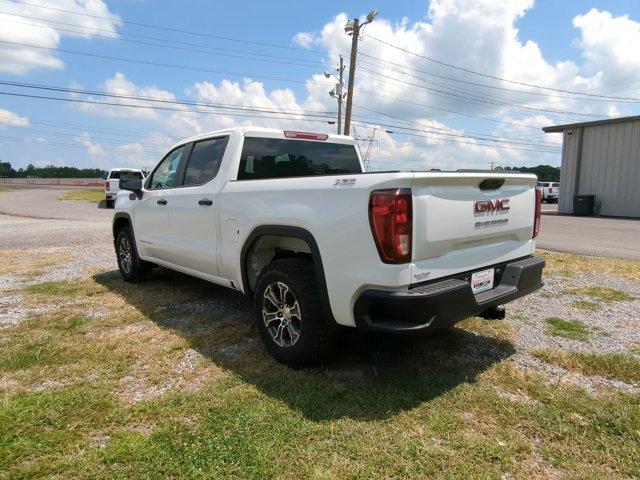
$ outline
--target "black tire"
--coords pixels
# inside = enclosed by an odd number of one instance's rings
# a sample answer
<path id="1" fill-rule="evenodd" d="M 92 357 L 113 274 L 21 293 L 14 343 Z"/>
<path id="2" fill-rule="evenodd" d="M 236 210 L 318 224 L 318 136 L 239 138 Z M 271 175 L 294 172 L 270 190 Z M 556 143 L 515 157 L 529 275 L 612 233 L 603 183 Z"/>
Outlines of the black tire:
<path id="1" fill-rule="evenodd" d="M 137 283 L 145 280 L 150 276 L 153 265 L 140 259 L 138 255 L 133 234 L 131 228 L 127 226 L 120 229 L 117 234 L 115 246 L 119 270 L 122 277 L 126 282 Z"/>
<path id="2" fill-rule="evenodd" d="M 269 354 L 278 361 L 292 367 L 301 367 L 321 363 L 329 350 L 333 328 L 322 307 L 312 260 L 303 258 L 288 258 L 274 261 L 265 268 L 258 279 L 254 300 L 257 327 Z M 284 295 L 285 300 L 280 309 L 272 300 L 279 301 L 282 297 L 280 284 L 285 285 L 288 290 Z M 277 297 L 269 300 L 269 286 Z M 297 326 L 298 337 L 294 339 L 290 332 L 295 331 Z M 272 315 L 279 315 L 281 318 L 266 319 Z M 296 316 L 296 302 L 298 306 L 298 316 Z M 275 334 L 281 330 L 280 336 Z"/>

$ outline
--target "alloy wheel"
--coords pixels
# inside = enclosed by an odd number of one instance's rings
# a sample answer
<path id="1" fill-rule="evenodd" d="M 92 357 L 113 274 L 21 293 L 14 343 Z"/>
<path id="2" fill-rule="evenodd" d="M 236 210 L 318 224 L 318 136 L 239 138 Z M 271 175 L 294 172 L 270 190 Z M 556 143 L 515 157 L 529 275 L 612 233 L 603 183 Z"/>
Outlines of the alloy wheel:
<path id="1" fill-rule="evenodd" d="M 300 336 L 302 317 L 298 301 L 292 290 L 285 284 L 278 281 L 268 285 L 263 294 L 262 309 L 262 315 L 265 326 L 274 343 L 283 348 L 289 348 L 296 344 Z"/>
<path id="2" fill-rule="evenodd" d="M 120 241 L 119 248 L 119 252 L 120 264 L 124 272 L 128 274 L 131 272 L 132 264 L 132 258 L 131 245 L 127 237 L 123 236 Z"/>

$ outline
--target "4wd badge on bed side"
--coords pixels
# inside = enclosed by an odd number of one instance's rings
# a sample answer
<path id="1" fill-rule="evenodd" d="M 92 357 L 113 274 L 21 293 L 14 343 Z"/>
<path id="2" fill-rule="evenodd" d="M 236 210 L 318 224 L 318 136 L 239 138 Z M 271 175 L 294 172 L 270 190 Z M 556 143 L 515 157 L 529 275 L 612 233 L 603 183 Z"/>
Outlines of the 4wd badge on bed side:
<path id="1" fill-rule="evenodd" d="M 351 187 L 355 185 L 357 179 L 355 178 L 343 178 L 339 179 L 336 179 L 333 185 L 335 187 Z"/>

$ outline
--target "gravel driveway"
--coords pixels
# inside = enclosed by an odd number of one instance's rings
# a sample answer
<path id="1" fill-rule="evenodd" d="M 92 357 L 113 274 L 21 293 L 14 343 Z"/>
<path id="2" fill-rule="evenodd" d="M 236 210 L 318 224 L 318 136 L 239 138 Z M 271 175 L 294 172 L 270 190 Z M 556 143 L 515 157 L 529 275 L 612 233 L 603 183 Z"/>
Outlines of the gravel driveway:
<path id="1" fill-rule="evenodd" d="M 535 350 L 553 349 L 565 352 L 616 353 L 640 352 L 640 285 L 637 281 L 600 272 L 596 269 L 592 273 L 570 277 L 547 273 L 544 288 L 534 294 L 517 301 L 507 307 L 508 316 L 502 324 L 512 333 L 510 339 L 517 352 L 503 361 L 511 362 L 518 368 L 543 373 L 552 380 L 576 383 L 591 391 L 603 387 L 638 392 L 640 387 L 636 384 L 576 372 L 543 362 L 534 355 Z M 63 281 L 90 277 L 97 272 L 117 270 L 110 229 L 111 212 L 98 209 L 96 205 L 83 201 L 62 202 L 56 199 L 61 190 L 42 190 L 24 190 L 0 193 L 0 210 L 11 214 L 0 214 L 0 248 L 4 254 L 15 254 L 24 262 L 41 260 L 43 265 L 38 275 L 26 275 L 17 268 L 11 271 L 0 272 L 0 339 L 2 335 L 2 325 L 14 324 L 34 311 L 22 306 L 20 288 L 27 285 L 55 280 Z M 550 335 L 547 320 L 551 317 L 560 317 L 567 321 L 581 322 L 589 332 L 587 340 L 577 340 Z M 603 285 L 629 296 L 626 300 L 610 302 L 594 299 L 583 293 L 571 293 L 568 289 Z M 593 308 L 589 310 L 574 307 L 578 301 L 588 302 Z M 218 302 L 213 302 L 204 309 L 222 309 Z M 55 264 L 47 265 L 47 258 L 60 258 Z M 467 347 L 471 356 L 479 344 Z M 46 310 L 47 304 L 37 307 Z"/>

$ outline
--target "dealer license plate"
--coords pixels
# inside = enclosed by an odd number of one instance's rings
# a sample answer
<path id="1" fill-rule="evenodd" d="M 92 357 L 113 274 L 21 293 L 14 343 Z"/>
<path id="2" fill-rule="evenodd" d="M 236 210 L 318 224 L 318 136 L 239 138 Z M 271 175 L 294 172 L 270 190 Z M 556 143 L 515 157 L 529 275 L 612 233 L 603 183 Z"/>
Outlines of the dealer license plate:
<path id="1" fill-rule="evenodd" d="M 473 293 L 476 294 L 492 289 L 494 284 L 494 268 L 476 272 L 472 274 L 471 279 L 471 285 Z"/>

